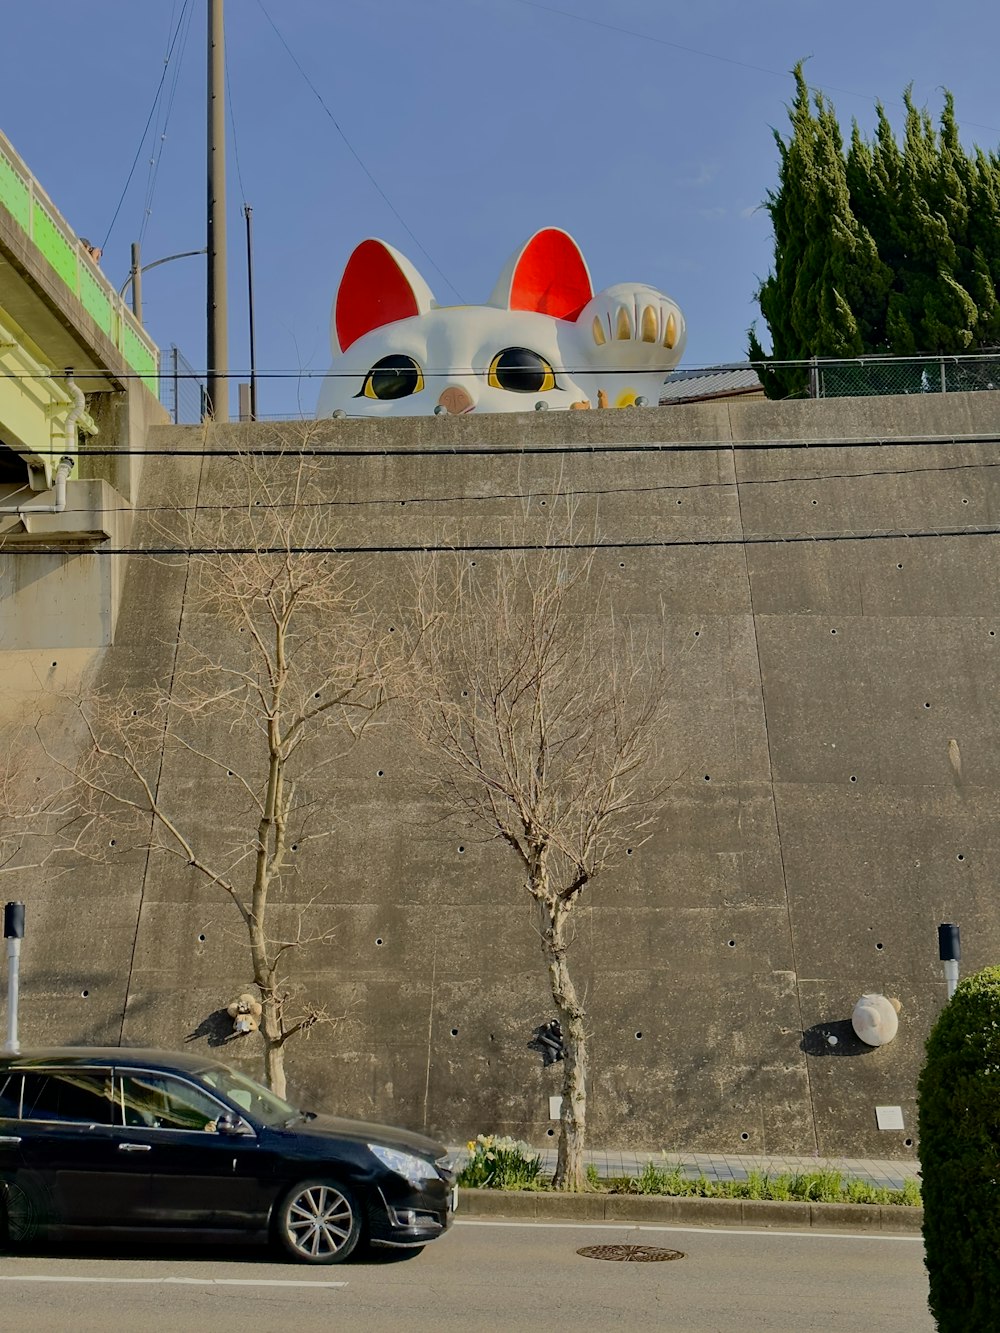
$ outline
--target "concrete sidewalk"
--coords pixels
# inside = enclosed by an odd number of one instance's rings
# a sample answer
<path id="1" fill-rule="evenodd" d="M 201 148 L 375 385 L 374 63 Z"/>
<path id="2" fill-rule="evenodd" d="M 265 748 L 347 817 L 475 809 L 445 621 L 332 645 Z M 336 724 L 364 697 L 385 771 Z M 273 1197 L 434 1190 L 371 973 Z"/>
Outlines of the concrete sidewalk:
<path id="1" fill-rule="evenodd" d="M 588 1163 L 595 1166 L 600 1178 L 639 1176 L 649 1161 L 667 1171 L 677 1166 L 686 1177 L 697 1178 L 700 1174 L 713 1181 L 745 1180 L 753 1170 L 770 1175 L 805 1173 L 829 1169 L 839 1171 L 844 1178 L 865 1180 L 883 1188 L 902 1189 L 906 1180 L 919 1180 L 919 1161 L 915 1159 L 875 1159 L 787 1155 L 765 1156 L 729 1154 L 671 1153 L 597 1149 L 585 1154 Z M 556 1161 L 556 1149 L 537 1149 L 541 1157 L 543 1173 L 553 1173 Z M 450 1158 L 460 1166 L 469 1155 L 465 1145 L 449 1150 Z"/>

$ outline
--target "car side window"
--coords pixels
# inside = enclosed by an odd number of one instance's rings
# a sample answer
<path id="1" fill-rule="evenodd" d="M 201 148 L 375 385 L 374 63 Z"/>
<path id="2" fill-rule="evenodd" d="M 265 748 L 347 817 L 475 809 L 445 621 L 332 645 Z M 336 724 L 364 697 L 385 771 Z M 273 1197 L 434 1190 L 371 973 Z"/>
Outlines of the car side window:
<path id="1" fill-rule="evenodd" d="M 21 1119 L 26 1120 L 81 1124 L 112 1125 L 111 1072 L 67 1069 L 59 1071 L 24 1071 Z"/>
<path id="2" fill-rule="evenodd" d="M 0 1078 L 0 1119 L 20 1119 L 22 1075 L 18 1073 L 8 1073 Z"/>
<path id="3" fill-rule="evenodd" d="M 206 1093 L 186 1082 L 168 1075 L 135 1071 L 121 1071 L 118 1076 L 117 1098 L 125 1126 L 176 1130 L 216 1132 L 218 1117 L 228 1109 Z"/>

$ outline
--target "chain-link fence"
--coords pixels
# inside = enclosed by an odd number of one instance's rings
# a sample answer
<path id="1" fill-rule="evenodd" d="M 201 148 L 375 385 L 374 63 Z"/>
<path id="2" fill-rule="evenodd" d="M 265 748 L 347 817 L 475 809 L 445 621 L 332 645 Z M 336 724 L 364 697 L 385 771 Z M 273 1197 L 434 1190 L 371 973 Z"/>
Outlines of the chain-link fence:
<path id="1" fill-rule="evenodd" d="M 817 361 L 810 365 L 811 397 L 874 396 L 901 394 L 963 392 L 1000 389 L 1000 352 L 965 356 L 942 356 L 930 358 L 864 358 L 848 361 Z"/>
<path id="2" fill-rule="evenodd" d="M 204 377 L 195 370 L 174 344 L 167 351 L 161 354 L 160 373 L 160 402 L 170 413 L 173 424 L 200 424 L 205 414 L 205 397 L 206 393 Z"/>

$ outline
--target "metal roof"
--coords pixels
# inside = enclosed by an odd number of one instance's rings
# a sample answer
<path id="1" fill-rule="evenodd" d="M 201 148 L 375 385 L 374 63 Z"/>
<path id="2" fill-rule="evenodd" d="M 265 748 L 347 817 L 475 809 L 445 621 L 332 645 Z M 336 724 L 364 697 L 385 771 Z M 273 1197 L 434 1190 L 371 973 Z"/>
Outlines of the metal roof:
<path id="1" fill-rule="evenodd" d="M 666 376 L 660 398 L 662 404 L 702 398 L 743 394 L 762 390 L 761 383 L 754 367 L 743 365 L 674 370 Z"/>

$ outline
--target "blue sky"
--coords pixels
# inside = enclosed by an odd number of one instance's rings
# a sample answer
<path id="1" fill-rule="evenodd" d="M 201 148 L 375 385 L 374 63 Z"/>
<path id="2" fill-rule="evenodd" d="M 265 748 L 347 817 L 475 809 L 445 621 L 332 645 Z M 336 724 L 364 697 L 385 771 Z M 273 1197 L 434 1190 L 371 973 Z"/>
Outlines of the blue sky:
<path id="1" fill-rule="evenodd" d="M 1000 143 L 997 61 L 1000 9 L 981 0 L 921 7 L 908 0 L 833 5 L 815 0 L 702 0 L 681 5 L 649 0 L 331 0 L 226 0 L 227 48 L 232 115 L 228 150 L 230 364 L 236 378 L 248 367 L 243 200 L 253 206 L 258 371 L 285 373 L 259 387 L 260 414 L 311 413 L 329 357 L 329 308 L 352 246 L 370 234 L 387 240 L 412 258 L 441 303 L 485 301 L 509 253 L 538 226 L 561 225 L 579 240 L 597 288 L 626 280 L 653 283 L 680 302 L 689 326 L 686 366 L 741 359 L 755 311 L 754 289 L 771 265 L 771 232 L 761 203 L 777 172 L 771 126 L 784 130 L 794 61 L 808 56 L 807 77 L 830 96 L 846 129 L 852 117 L 870 131 L 879 97 L 898 126 L 904 86 L 937 117 L 944 87 L 953 91 L 964 141 L 992 149 Z M 204 245 L 206 0 L 37 0 L 4 7 L 5 75 L 0 90 L 0 126 L 77 232 L 106 245 L 102 268 L 117 286 L 128 276 L 130 243 L 141 236 L 144 262 Z M 204 260 L 186 258 L 145 275 L 145 325 L 163 348 L 175 343 L 198 369 L 205 361 Z M 149 136 L 139 144 L 162 77 L 163 89 Z M 164 57 L 183 14 L 170 63 Z"/>

